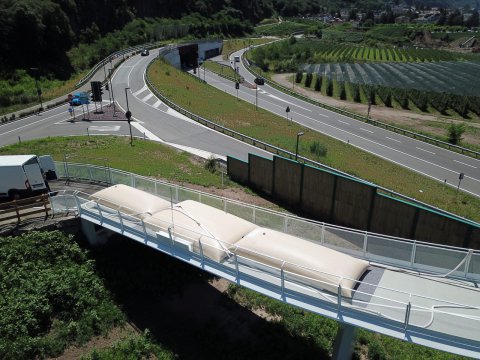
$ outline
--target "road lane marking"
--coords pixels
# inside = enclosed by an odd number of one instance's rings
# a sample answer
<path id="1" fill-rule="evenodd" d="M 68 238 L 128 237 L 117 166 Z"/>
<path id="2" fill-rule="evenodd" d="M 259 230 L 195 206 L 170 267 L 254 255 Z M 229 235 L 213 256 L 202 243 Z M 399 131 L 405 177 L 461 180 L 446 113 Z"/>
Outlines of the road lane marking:
<path id="1" fill-rule="evenodd" d="M 89 131 L 97 131 L 101 132 L 110 131 L 118 131 L 120 130 L 120 126 L 118 125 L 114 126 L 90 126 L 88 127 Z"/>
<path id="2" fill-rule="evenodd" d="M 135 96 L 135 97 L 139 95 L 139 94 L 143 92 L 147 89 L 148 89 L 147 85 L 143 85 L 145 86 L 143 87 L 139 90 L 132 94 Z"/>
<path id="3" fill-rule="evenodd" d="M 478 167 L 476 167 L 472 165 L 467 164 L 456 160 L 453 160 L 453 161 L 466 166 L 476 169 Z"/>
<path id="4" fill-rule="evenodd" d="M 283 102 L 292 106 L 292 107 L 299 108 L 300 108 L 307 111 L 312 112 L 312 110 L 306 108 L 280 98 L 274 95 L 266 93 L 268 96 L 275 99 Z"/>
<path id="5" fill-rule="evenodd" d="M 345 124 L 350 125 L 350 123 L 340 120 L 337 119 L 337 121 L 342 123 Z"/>
<path id="6" fill-rule="evenodd" d="M 162 101 L 158 100 L 153 104 L 153 107 L 158 108 L 162 103 Z"/>
<path id="7" fill-rule="evenodd" d="M 401 141 L 399 140 L 388 137 L 385 138 L 395 142 L 401 143 Z"/>
<path id="8" fill-rule="evenodd" d="M 384 148 L 395 151 L 396 153 L 403 154 L 407 156 L 426 163 L 453 173 L 458 174 L 458 171 L 453 170 L 440 165 L 396 149 L 384 144 L 376 142 L 370 139 L 362 137 L 356 133 L 351 132 L 337 127 L 328 123 L 309 117 L 303 114 L 302 116 L 311 120 L 345 133 Z M 375 155 L 388 160 L 392 162 L 413 170 L 426 176 L 439 180 L 443 181 L 445 179 L 436 178 L 428 174 L 415 169 L 403 163 L 394 160 L 385 156 L 359 146 L 355 145 L 350 141 L 350 144 Z M 312 127 L 306 124 L 301 124 L 304 126 L 313 130 L 321 132 L 321 130 Z M 331 134 L 327 136 L 329 136 L 337 139 L 341 141 L 345 141 L 345 139 L 339 137 Z M 464 176 L 476 182 L 480 182 L 480 180 L 469 176 Z M 464 189 L 463 190 L 476 196 L 480 195 L 468 191 Z"/>
<path id="9" fill-rule="evenodd" d="M 329 116 L 324 114 L 319 113 L 318 115 L 324 117 L 329 118 Z"/>
<path id="10" fill-rule="evenodd" d="M 374 132 L 370 130 L 363 128 L 359 128 L 362 130 L 373 134 Z"/>
<path id="11" fill-rule="evenodd" d="M 149 93 L 149 94 L 145 96 L 145 97 L 141 99 L 142 102 L 146 102 L 147 101 L 152 97 L 153 97 L 153 93 Z"/>
<path id="12" fill-rule="evenodd" d="M 435 153 L 431 151 L 418 147 L 416 147 L 416 149 L 429 153 L 435 155 Z"/>

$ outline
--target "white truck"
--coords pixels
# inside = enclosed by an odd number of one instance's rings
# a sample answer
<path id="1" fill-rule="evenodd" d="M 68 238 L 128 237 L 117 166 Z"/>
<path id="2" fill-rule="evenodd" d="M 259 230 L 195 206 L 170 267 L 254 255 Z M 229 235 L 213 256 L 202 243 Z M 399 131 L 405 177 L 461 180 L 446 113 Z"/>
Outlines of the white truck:
<path id="1" fill-rule="evenodd" d="M 0 198 L 7 198 L 11 200 L 16 200 L 23 197 L 26 197 L 48 192 L 48 184 L 46 184 L 46 175 L 44 178 L 44 173 L 49 173 L 52 178 L 57 178 L 53 161 L 50 156 L 43 157 L 43 161 L 45 169 L 41 167 L 39 158 L 35 155 L 6 155 L 0 157 Z"/>

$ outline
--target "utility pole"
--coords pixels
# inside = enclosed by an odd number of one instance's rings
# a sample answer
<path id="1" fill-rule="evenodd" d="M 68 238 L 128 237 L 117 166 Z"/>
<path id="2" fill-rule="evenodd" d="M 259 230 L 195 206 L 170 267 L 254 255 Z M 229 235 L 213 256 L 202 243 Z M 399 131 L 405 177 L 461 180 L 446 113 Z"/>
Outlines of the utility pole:
<path id="1" fill-rule="evenodd" d="M 114 93 L 112 83 L 112 74 L 113 68 L 112 70 L 110 67 L 109 72 L 110 90 L 112 95 L 113 111 L 113 117 L 116 117 L 116 111 L 115 104 Z"/>

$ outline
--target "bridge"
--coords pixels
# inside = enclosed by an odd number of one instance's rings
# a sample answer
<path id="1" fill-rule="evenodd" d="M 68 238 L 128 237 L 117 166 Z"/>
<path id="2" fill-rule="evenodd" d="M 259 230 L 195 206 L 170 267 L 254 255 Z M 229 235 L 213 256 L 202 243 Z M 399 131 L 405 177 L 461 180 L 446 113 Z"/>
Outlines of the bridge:
<path id="1" fill-rule="evenodd" d="M 480 358 L 480 292 L 476 284 L 480 277 L 480 251 L 445 246 L 397 238 L 350 229 L 288 215 L 158 181 L 119 170 L 94 165 L 56 163 L 60 177 L 80 179 L 118 185 L 93 194 L 65 190 L 50 198 L 55 214 L 73 210 L 81 218 L 84 231 L 92 242 L 101 242 L 106 232 L 118 233 L 210 273 L 278 300 L 336 320 L 342 324 L 340 342 L 340 358 L 348 358 L 347 348 L 353 339 L 354 328 L 360 327 L 410 342 L 469 357 Z M 296 247 L 293 252 L 287 245 L 295 240 Z M 340 256 L 336 266 L 332 266 L 332 257 Z M 127 201 L 134 194 L 136 201 Z M 222 223 L 228 225 L 226 229 L 221 228 Z"/>

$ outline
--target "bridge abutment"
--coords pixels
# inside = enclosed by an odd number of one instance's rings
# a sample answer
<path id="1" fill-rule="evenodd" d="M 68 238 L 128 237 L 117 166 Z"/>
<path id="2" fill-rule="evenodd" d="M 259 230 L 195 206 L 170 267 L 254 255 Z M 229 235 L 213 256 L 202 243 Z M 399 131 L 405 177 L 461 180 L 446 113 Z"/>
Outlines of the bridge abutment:
<path id="1" fill-rule="evenodd" d="M 82 218 L 81 221 L 81 228 L 83 233 L 91 246 L 100 246 L 105 244 L 108 240 L 111 235 L 116 234 L 112 231 L 102 227 L 98 227 L 93 223 Z"/>

